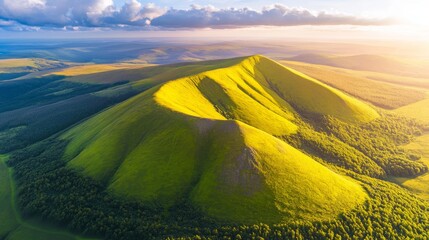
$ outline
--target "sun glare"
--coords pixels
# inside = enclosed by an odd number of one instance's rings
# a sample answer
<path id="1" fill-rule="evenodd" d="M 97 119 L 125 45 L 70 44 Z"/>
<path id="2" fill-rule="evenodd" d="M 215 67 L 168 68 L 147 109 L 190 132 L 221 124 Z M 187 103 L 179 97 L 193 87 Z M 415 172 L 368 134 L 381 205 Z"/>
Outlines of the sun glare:
<path id="1" fill-rule="evenodd" d="M 412 0 L 410 1 L 397 1 L 393 8 L 393 15 L 397 18 L 402 22 L 406 24 L 410 24 L 424 26 L 429 26 L 429 15 L 428 11 L 429 7 L 429 1 L 423 0 Z"/>

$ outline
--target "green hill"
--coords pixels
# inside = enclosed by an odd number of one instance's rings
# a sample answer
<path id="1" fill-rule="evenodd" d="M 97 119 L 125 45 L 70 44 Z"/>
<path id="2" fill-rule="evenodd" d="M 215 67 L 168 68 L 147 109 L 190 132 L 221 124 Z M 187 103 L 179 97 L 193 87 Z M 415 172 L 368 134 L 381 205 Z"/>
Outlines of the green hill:
<path id="1" fill-rule="evenodd" d="M 411 119 L 366 104 L 353 97 L 357 97 L 378 106 L 396 97 L 399 104 L 416 91 L 380 82 L 376 84 L 363 72 L 286 62 L 288 68 L 262 56 L 158 66 L 116 65 L 88 65 L 38 73 L 39 75 L 4 81 L 0 84 L 0 94 L 4 102 L 0 107 L 0 152 L 8 153 L 7 167 L 13 170 L 13 179 L 16 184 L 16 204 L 25 221 L 34 226 L 33 218 L 86 236 L 104 239 L 326 239 L 426 239 L 429 227 L 429 204 L 402 187 L 388 182 L 393 180 L 426 198 L 427 159 L 423 150 L 426 136 L 415 137 L 425 132 L 425 125 Z M 16 221 L 4 224 L 0 239 L 14 238 L 10 232 Z M 388 82 L 401 81 L 386 74 L 368 73 Z M 18 230 L 20 235 L 34 232 Z M 417 108 L 407 111 L 415 114 Z M 419 78 L 412 85 L 421 83 Z"/>
<path id="2" fill-rule="evenodd" d="M 359 101 L 292 69 L 284 67 L 262 56 L 253 56 L 230 65 L 158 85 L 103 112 L 66 132 L 61 138 L 70 140 L 64 158 L 69 160 L 68 165 L 107 185 L 109 190 L 118 195 L 168 207 L 184 199 L 188 199 L 210 216 L 226 221 L 252 223 L 261 221 L 271 223 L 295 220 L 316 220 L 333 218 L 340 213 L 353 208 L 364 200 L 366 195 L 360 185 L 353 180 L 333 172 L 307 155 L 278 138 L 295 134 L 300 128 L 297 119 L 299 112 L 310 112 L 325 116 L 332 116 L 350 123 L 364 123 L 379 117 L 375 110 Z"/>

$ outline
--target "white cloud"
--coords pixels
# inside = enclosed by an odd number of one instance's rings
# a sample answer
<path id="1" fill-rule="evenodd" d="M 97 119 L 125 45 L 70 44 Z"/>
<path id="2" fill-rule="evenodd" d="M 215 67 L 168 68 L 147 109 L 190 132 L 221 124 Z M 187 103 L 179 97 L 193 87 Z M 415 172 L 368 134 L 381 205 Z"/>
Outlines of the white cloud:
<path id="1" fill-rule="evenodd" d="M 335 13 L 319 12 L 312 12 L 309 10 L 301 8 L 290 8 L 283 5 L 278 4 L 265 7 L 260 12 L 247 8 L 215 9 L 211 7 L 193 7 L 187 10 L 170 9 L 167 13 L 152 21 L 152 25 L 161 27 L 174 28 L 233 28 L 251 26 L 285 26 L 308 25 L 380 25 L 389 24 L 389 20 L 383 19 L 376 19 L 362 18 L 354 16 Z"/>
<path id="2" fill-rule="evenodd" d="M 112 7 L 108 10 L 103 13 L 103 15 L 99 16 L 100 26 L 114 26 L 116 25 L 122 28 L 126 26 L 146 26 L 150 24 L 150 20 L 154 18 L 158 17 L 164 14 L 167 10 L 160 8 L 153 4 L 148 4 L 143 6 L 141 3 L 135 0 L 131 0 L 118 9 Z"/>
<path id="3" fill-rule="evenodd" d="M 151 3 L 144 5 L 137 0 L 130 0 L 120 7 L 113 6 L 113 0 L 0 0 L 0 20 L 13 22 L 21 26 L 49 28 L 50 27 L 72 29 L 76 26 L 80 29 L 97 28 L 111 28 L 132 29 L 151 26 L 147 29 L 160 28 L 234 28 L 265 25 L 272 26 L 315 25 L 377 25 L 390 24 L 387 19 L 371 19 L 336 13 L 316 12 L 301 8 L 292 8 L 278 4 L 265 7 L 260 12 L 249 8 L 242 8 L 218 9 L 212 5 L 206 6 L 192 5 L 189 9 L 185 10 L 161 8 Z"/>

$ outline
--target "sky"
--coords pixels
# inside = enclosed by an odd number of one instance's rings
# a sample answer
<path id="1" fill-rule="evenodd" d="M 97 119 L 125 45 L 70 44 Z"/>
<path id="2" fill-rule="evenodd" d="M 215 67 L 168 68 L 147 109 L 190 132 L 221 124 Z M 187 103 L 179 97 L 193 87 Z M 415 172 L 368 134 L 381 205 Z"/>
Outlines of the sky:
<path id="1" fill-rule="evenodd" d="M 58 37 L 65 36 L 115 36 L 119 37 L 132 36 L 181 36 L 185 35 L 206 36 L 249 36 L 256 37 L 272 35 L 280 37 L 286 35 L 291 36 L 294 32 L 300 36 L 305 37 L 314 36 L 316 32 L 321 36 L 340 36 L 348 33 L 350 37 L 396 37 L 400 38 L 429 39 L 429 15 L 427 11 L 429 7 L 429 1 L 423 0 L 313 0 L 294 1 L 290 0 L 265 1 L 255 0 L 220 0 L 216 1 L 196 0 L 156 0 L 150 1 L 136 0 L 0 0 L 0 38 L 34 36 Z"/>

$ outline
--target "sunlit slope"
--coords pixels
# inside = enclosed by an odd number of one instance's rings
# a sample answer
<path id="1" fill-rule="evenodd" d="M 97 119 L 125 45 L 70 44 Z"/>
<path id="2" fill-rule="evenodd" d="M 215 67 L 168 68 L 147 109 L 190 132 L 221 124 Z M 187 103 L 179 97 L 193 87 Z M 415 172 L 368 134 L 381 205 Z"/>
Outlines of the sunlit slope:
<path id="1" fill-rule="evenodd" d="M 335 217 L 341 212 L 349 210 L 364 200 L 365 196 L 360 186 L 348 179 L 334 173 L 301 152 L 282 141 L 262 131 L 240 122 L 221 122 L 211 128 L 209 136 L 210 143 L 205 150 L 207 155 L 204 161 L 205 170 L 201 175 L 199 181 L 191 193 L 191 199 L 209 215 L 232 221 L 250 223 L 264 220 L 271 223 L 298 219 L 317 220 Z"/>
<path id="2" fill-rule="evenodd" d="M 85 174 L 107 183 L 110 190 L 119 195 L 138 199 L 148 203 L 154 203 L 169 206 L 187 197 L 209 215 L 222 220 L 240 222 L 277 222 L 296 219 L 320 219 L 331 218 L 363 201 L 365 197 L 363 190 L 354 182 L 334 173 L 287 144 L 266 133 L 239 122 L 231 120 L 211 120 L 191 117 L 161 107 L 154 102 L 152 106 L 145 107 L 152 99 L 147 100 L 146 96 L 139 96 L 131 101 L 120 105 L 99 115 L 69 132 L 65 137 L 72 139 L 68 151 L 69 156 L 78 156 L 69 162 L 69 166 L 82 170 Z M 116 120 L 102 121 L 107 118 Z"/>
<path id="3" fill-rule="evenodd" d="M 163 87 L 158 95 L 165 94 L 164 98 L 167 106 L 173 109 L 189 114 L 189 104 L 183 104 L 187 110 L 181 110 L 177 103 L 185 101 L 193 102 L 184 91 L 188 91 L 187 87 L 194 85 L 199 85 L 203 86 L 214 82 L 221 87 L 220 90 L 226 93 L 230 92 L 234 88 L 238 88 L 244 93 L 265 106 L 270 102 L 276 104 L 285 109 L 290 109 L 291 104 L 295 109 L 323 115 L 330 115 L 345 121 L 354 122 L 366 122 L 374 119 L 379 116 L 375 110 L 367 105 L 343 93 L 293 69 L 285 67 L 271 60 L 261 56 L 254 56 L 243 60 L 240 64 L 227 68 L 219 69 L 211 71 L 195 76 L 168 83 Z M 214 103 L 215 106 L 224 106 L 245 111 L 252 111 L 248 105 L 239 106 L 222 103 Z M 209 95 L 214 89 L 209 87 L 206 91 Z M 232 98 L 239 98 L 233 94 L 228 94 Z M 220 109 L 229 113 L 228 109 Z M 266 107 L 278 114 L 279 112 Z M 231 99 L 233 103 L 235 99 Z M 171 97 L 168 92 L 171 92 Z M 213 95 L 218 97 L 218 94 Z"/>
<path id="4" fill-rule="evenodd" d="M 156 100 L 162 105 L 173 110 L 187 115 L 211 119 L 237 119 L 277 136 L 286 135 L 296 132 L 297 126 L 291 122 L 294 118 L 291 107 L 283 100 L 261 85 L 253 78 L 246 74 L 245 69 L 238 67 L 226 68 L 170 82 L 164 85 L 155 95 Z"/>
<path id="5" fill-rule="evenodd" d="M 333 172 L 275 136 L 294 134 L 299 127 L 294 120 L 298 113 L 292 106 L 298 106 L 302 110 L 331 115 L 350 121 L 368 121 L 378 116 L 373 109 L 317 81 L 260 56 L 245 59 L 234 65 L 171 81 L 150 89 L 99 114 L 65 133 L 62 138 L 70 141 L 66 151 L 65 159 L 69 160 L 68 166 L 76 169 L 93 178 L 105 183 L 109 190 L 119 195 L 141 200 L 147 203 L 154 203 L 169 206 L 183 199 L 188 199 L 212 217 L 227 221 L 254 223 L 263 221 L 270 223 L 300 219 L 326 219 L 352 208 L 365 199 L 365 193 L 357 183 Z M 290 91 L 299 91 L 311 99 L 303 102 L 301 97 Z M 340 117 L 325 100 L 338 105 Z M 298 90 L 301 81 L 307 90 Z M 320 99 L 313 98 L 311 94 L 317 94 Z"/>

